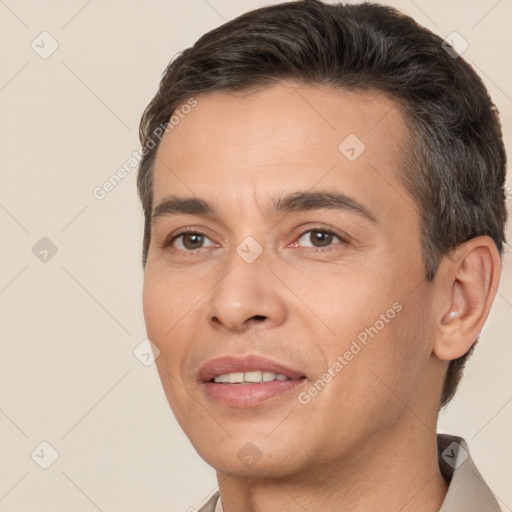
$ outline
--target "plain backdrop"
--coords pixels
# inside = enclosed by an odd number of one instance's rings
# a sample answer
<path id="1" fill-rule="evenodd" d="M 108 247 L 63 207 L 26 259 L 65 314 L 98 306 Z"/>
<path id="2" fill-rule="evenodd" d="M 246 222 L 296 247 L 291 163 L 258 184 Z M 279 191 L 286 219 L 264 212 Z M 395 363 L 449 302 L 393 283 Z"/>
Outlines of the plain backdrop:
<path id="1" fill-rule="evenodd" d="M 33 0 L 0 0 L 0 99 L 1 149 L 0 200 L 1 251 L 0 284 L 0 512 L 103 512 L 192 511 L 200 506 L 216 488 L 215 472 L 200 459 L 175 421 L 166 400 L 154 365 L 145 366 L 133 352 L 145 337 L 141 298 L 143 275 L 141 263 L 142 214 L 136 193 L 136 168 L 100 201 L 92 194 L 139 149 L 138 124 L 143 109 L 155 93 L 161 74 L 171 58 L 207 31 L 248 10 L 276 2 L 257 0 L 118 1 L 76 0 L 37 2 Z M 441 416 L 439 430 L 465 437 L 478 467 L 505 510 L 512 510 L 512 435 L 511 323 L 512 311 L 511 256 L 508 251 L 496 301 L 456 399 Z M 507 148 L 512 150 L 512 30 L 512 0 L 433 1 L 391 0 L 388 4 L 398 7 L 444 38 L 456 30 L 469 44 L 464 56 L 484 79 L 502 115 Z M 41 467 L 57 457 L 46 470 Z"/>

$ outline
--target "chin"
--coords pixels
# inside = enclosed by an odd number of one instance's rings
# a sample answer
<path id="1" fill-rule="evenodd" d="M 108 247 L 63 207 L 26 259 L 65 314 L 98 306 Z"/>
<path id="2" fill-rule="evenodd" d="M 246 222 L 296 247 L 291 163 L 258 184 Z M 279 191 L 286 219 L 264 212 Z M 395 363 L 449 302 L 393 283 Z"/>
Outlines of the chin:
<path id="1" fill-rule="evenodd" d="M 242 438 L 224 438 L 222 442 L 217 443 L 210 439 L 199 444 L 192 442 L 194 447 L 203 460 L 217 471 L 236 477 L 245 478 L 282 478 L 301 471 L 301 466 L 307 466 L 296 459 L 290 458 L 291 453 L 297 456 L 297 450 L 292 446 L 281 446 L 281 449 L 271 443 L 263 436 L 258 440 L 255 436 Z M 212 447 L 216 447 L 215 451 Z"/>

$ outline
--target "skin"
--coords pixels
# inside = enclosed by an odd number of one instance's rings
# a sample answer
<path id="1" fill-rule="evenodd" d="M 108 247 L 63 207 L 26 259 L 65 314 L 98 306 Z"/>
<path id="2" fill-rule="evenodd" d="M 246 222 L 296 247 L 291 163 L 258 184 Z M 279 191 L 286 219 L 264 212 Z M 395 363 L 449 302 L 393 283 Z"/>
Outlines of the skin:
<path id="1" fill-rule="evenodd" d="M 498 284 L 499 260 L 493 241 L 484 236 L 468 241 L 455 256 L 443 259 L 434 282 L 425 282 L 420 240 L 420 216 L 414 201 L 400 182 L 402 146 L 407 127 L 398 107 L 389 97 L 377 92 L 346 92 L 325 87 L 282 83 L 247 94 L 217 92 L 196 96 L 198 105 L 162 139 L 154 167 L 154 207 L 171 195 L 204 199 L 214 207 L 218 216 L 181 214 L 159 217 L 154 223 L 145 272 L 143 305 L 148 337 L 162 351 L 155 362 L 169 403 L 181 427 L 204 460 L 216 469 L 224 511 L 339 511 L 342 502 L 344 511 L 438 511 L 448 488 L 437 465 L 436 426 L 442 384 L 448 361 L 467 352 L 485 322 Z M 275 359 L 302 371 L 306 378 L 297 390 L 250 408 L 232 408 L 209 401 L 197 376 L 198 368 L 211 358 L 232 355 L 256 354 Z M 375 223 L 355 211 L 324 209 L 274 214 L 268 206 L 274 198 L 296 191 L 344 193 L 363 205 L 375 219 Z M 402 308 L 307 405 L 299 402 L 298 393 L 309 389 L 348 349 L 358 334 L 374 324 L 396 302 Z M 337 147 L 350 134 L 355 134 L 367 147 L 354 161 L 349 161 Z M 235 250 L 250 235 L 264 250 L 250 265 Z M 182 237 L 163 247 L 165 241 L 187 227 L 205 235 L 204 241 Z M 336 235 L 324 246 L 312 234 L 327 229 Z M 260 459 L 247 465 L 238 454 L 242 448 Z"/>

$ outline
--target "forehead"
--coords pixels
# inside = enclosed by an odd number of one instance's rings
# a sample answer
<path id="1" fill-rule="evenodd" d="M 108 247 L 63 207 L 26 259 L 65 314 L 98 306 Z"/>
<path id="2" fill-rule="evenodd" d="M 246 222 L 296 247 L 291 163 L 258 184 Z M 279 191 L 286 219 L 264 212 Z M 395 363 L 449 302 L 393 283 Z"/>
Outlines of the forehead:
<path id="1" fill-rule="evenodd" d="M 163 137 L 158 150 L 154 170 L 154 205 L 168 195 L 200 196 L 214 199 L 232 197 L 240 202 L 244 194 L 264 196 L 276 191 L 289 192 L 312 187 L 317 183 L 323 188 L 335 187 L 355 196 L 371 192 L 369 200 L 379 202 L 389 209 L 396 195 L 406 195 L 398 176 L 402 160 L 403 142 L 407 127 L 397 104 L 385 94 L 377 92 L 352 92 L 320 86 L 309 86 L 284 83 L 270 86 L 255 92 L 241 93 L 213 92 L 196 96 L 197 105 L 189 110 Z"/>

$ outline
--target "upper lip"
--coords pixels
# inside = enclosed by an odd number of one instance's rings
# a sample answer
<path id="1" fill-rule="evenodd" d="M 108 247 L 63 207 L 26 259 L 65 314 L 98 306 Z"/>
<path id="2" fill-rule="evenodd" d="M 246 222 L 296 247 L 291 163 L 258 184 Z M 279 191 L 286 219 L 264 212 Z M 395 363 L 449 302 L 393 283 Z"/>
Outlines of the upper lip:
<path id="1" fill-rule="evenodd" d="M 305 376 L 303 373 L 275 360 L 255 355 L 247 355 L 242 357 L 238 356 L 227 356 L 211 359 L 201 366 L 198 372 L 198 379 L 203 382 L 208 382 L 218 375 L 240 372 L 257 371 L 268 371 L 284 375 L 292 379 L 297 379 Z"/>

